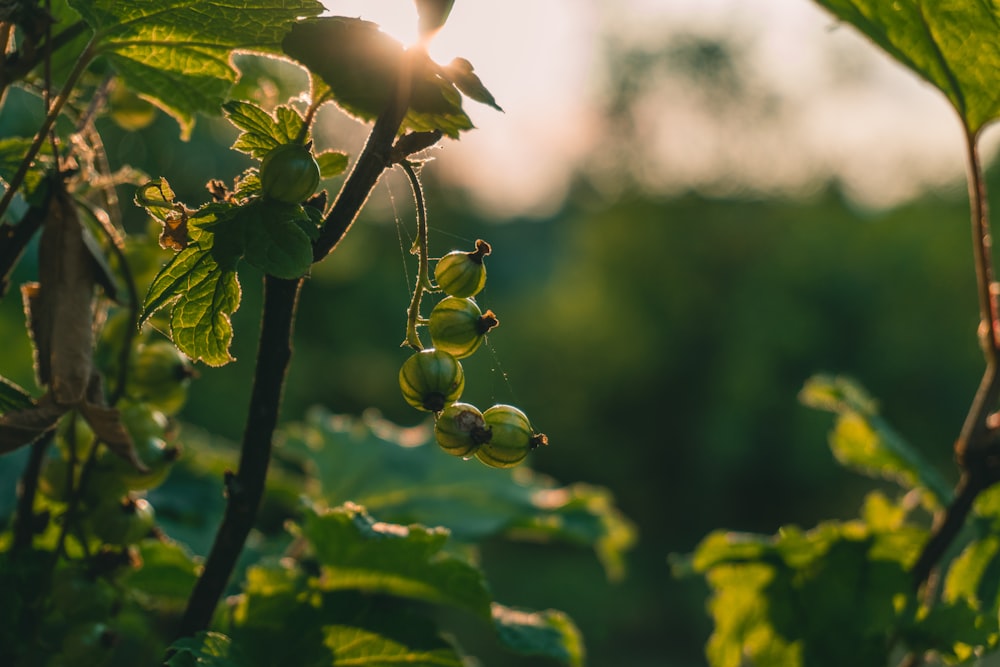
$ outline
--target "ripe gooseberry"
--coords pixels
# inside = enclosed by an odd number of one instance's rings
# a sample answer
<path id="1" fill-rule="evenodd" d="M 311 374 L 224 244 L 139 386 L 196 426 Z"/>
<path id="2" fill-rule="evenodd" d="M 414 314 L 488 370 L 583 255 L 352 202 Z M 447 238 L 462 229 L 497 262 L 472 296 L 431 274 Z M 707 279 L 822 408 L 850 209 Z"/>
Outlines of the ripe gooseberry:
<path id="1" fill-rule="evenodd" d="M 470 356 L 478 349 L 487 333 L 500 323 L 491 310 L 483 314 L 476 302 L 470 298 L 448 297 L 443 299 L 432 309 L 428 325 L 432 343 L 436 349 L 443 350 L 459 359 Z"/>
<path id="2" fill-rule="evenodd" d="M 491 432 L 491 440 L 476 450 L 475 456 L 486 465 L 497 468 L 508 468 L 515 467 L 525 459 L 529 451 L 541 445 L 547 445 L 546 436 L 534 432 L 526 415 L 516 407 L 502 404 L 487 409 L 483 414 L 486 426 Z"/>
<path id="3" fill-rule="evenodd" d="M 486 270 L 483 260 L 492 250 L 490 244 L 480 239 L 476 241 L 476 248 L 473 252 L 455 251 L 451 252 L 438 260 L 434 270 L 435 280 L 441 290 L 450 296 L 464 298 L 473 296 L 483 289 L 486 281 Z"/>
<path id="4" fill-rule="evenodd" d="M 434 412 L 440 412 L 445 406 L 458 400 L 464 387 L 464 372 L 460 363 L 454 356 L 443 351 L 430 348 L 415 353 L 404 362 L 399 373 L 399 383 L 405 400 L 412 406 L 419 410 Z"/>
<path id="5" fill-rule="evenodd" d="M 467 457 L 474 453 L 480 446 L 491 439 L 491 432 L 486 426 L 482 413 L 475 406 L 464 403 L 453 403 L 445 408 L 436 419 L 434 427 L 434 433 L 437 443 L 446 453 L 460 457 Z"/>
<path id="6" fill-rule="evenodd" d="M 290 204 L 299 204 L 308 199 L 315 191 L 320 181 L 320 167 L 307 146 L 295 143 L 279 145 L 266 154 L 262 161 L 260 171 L 261 190 L 264 197 Z"/>

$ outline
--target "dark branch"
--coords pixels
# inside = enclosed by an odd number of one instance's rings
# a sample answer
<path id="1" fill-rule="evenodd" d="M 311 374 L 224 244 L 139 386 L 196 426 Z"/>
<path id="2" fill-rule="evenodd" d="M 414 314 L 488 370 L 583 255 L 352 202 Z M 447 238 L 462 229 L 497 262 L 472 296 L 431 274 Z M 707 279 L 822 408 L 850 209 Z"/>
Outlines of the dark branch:
<path id="1" fill-rule="evenodd" d="M 296 305 L 303 279 L 287 280 L 265 276 L 263 320 L 254 379 L 238 471 L 226 479 L 228 499 L 225 513 L 203 571 L 192 592 L 178 631 L 178 636 L 189 636 L 208 627 L 219 600 L 225 591 L 239 555 L 255 519 L 264 491 L 273 435 L 276 426 L 286 371 L 291 357 L 291 338 Z M 333 250 L 354 221 L 382 173 L 391 163 L 392 147 L 409 104 L 410 74 L 405 70 L 388 109 L 378 117 L 364 149 L 325 220 L 321 235 L 314 245 L 314 261 L 320 261 Z"/>
<path id="2" fill-rule="evenodd" d="M 409 71 L 410 59 L 404 59 L 405 67 L 395 92 L 387 108 L 377 119 L 362 152 L 326 218 L 320 236 L 313 245 L 314 262 L 320 261 L 332 251 L 350 228 L 384 170 L 393 163 L 393 145 L 409 106 L 411 77 Z"/>
<path id="3" fill-rule="evenodd" d="M 38 480 L 46 453 L 54 435 L 54 431 L 49 431 L 31 445 L 29 457 L 21 476 L 18 488 L 18 503 L 15 518 L 12 550 L 17 551 L 30 549 L 35 532 L 35 523 L 34 502 L 37 490 Z"/>
<path id="4" fill-rule="evenodd" d="M 253 524 L 264 493 L 265 481 L 269 463 L 273 433 L 276 426 L 286 372 L 291 356 L 291 337 L 295 310 L 302 279 L 289 280 L 266 276 L 262 324 L 254 378 L 238 470 L 227 482 L 227 503 L 225 513 L 203 571 L 192 592 L 179 629 L 179 636 L 189 636 L 208 627 L 219 600 L 225 591 L 239 555 Z"/>

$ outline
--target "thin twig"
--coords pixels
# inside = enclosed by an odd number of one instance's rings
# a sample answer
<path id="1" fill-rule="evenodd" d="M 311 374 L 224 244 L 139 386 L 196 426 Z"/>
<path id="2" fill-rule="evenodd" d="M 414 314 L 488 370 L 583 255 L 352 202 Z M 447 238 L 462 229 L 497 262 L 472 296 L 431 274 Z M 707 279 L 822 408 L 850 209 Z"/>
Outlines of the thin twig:
<path id="1" fill-rule="evenodd" d="M 962 474 L 953 499 L 940 521 L 936 521 L 931 533 L 911 571 L 915 585 L 919 588 L 928 578 L 936 565 L 959 534 L 978 495 L 1000 479 L 1000 455 L 997 425 L 991 422 L 990 416 L 1000 400 L 1000 318 L 994 274 L 990 225 L 986 190 L 975 134 L 966 132 L 973 249 L 980 315 L 979 336 L 986 361 L 986 368 L 955 445 L 956 458 Z"/>
<path id="2" fill-rule="evenodd" d="M 93 47 L 95 43 L 92 39 L 69 75 L 60 93 L 55 99 L 25 156 L 19 165 L 18 169 L 8 184 L 7 190 L 0 201 L 0 219 L 4 215 L 12 200 L 15 193 L 22 185 L 27 172 L 52 128 L 63 106 L 68 100 L 75 86 L 76 82 L 83 73 L 93 57 Z"/>
<path id="3" fill-rule="evenodd" d="M 18 489 L 18 503 L 15 518 L 12 551 L 30 550 L 35 532 L 35 522 L 34 505 L 39 477 L 47 450 L 53 438 L 54 431 L 49 431 L 33 443 L 31 447 L 28 461 L 22 473 Z"/>

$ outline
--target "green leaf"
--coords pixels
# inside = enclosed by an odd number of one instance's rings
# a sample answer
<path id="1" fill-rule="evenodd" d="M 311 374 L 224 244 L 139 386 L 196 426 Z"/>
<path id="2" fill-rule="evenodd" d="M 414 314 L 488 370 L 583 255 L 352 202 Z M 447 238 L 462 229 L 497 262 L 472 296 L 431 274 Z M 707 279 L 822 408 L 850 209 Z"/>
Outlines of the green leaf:
<path id="1" fill-rule="evenodd" d="M 186 637 L 178 640 L 172 644 L 168 653 L 172 653 L 171 657 L 164 663 L 168 667 L 242 667 L 243 662 L 234 660 L 234 650 L 231 639 L 227 636 L 216 632 L 200 632 L 193 637 Z"/>
<path id="2" fill-rule="evenodd" d="M 212 256 L 211 248 L 206 249 L 197 244 L 193 244 L 177 254 L 155 277 L 148 290 L 139 324 L 160 309 L 167 306 L 171 308 L 169 322 L 171 339 L 191 360 L 200 360 L 211 366 L 223 365 L 235 359 L 228 353 L 233 334 L 230 317 L 238 309 L 241 291 L 235 271 L 222 269 Z"/>
<path id="3" fill-rule="evenodd" d="M 495 98 L 483 84 L 479 77 L 475 74 L 472 64 L 465 58 L 455 57 L 447 66 L 443 67 L 444 76 L 450 81 L 464 94 L 471 99 L 490 106 L 499 111 L 504 111 L 496 102 Z"/>
<path id="4" fill-rule="evenodd" d="M 321 174 L 321 178 L 325 179 L 334 177 L 339 175 L 346 170 L 348 163 L 348 156 L 345 152 L 329 150 L 320 153 L 316 155 L 316 159 L 320 167 Z"/>
<path id="5" fill-rule="evenodd" d="M 34 404 L 33 399 L 28 392 L 16 384 L 5 378 L 0 375 L 0 414 L 28 408 Z"/>
<path id="6" fill-rule="evenodd" d="M 323 511 L 306 509 L 300 532 L 312 545 L 323 572 L 320 583 L 324 591 L 359 590 L 455 606 L 489 619 L 491 598 L 481 573 L 463 561 L 443 551 L 449 533 L 441 528 L 428 528 L 415 524 L 408 526 L 374 521 L 362 508 L 355 505 L 346 505 L 340 508 Z"/>
<path id="7" fill-rule="evenodd" d="M 950 502 L 953 494 L 951 488 L 936 469 L 878 415 L 877 405 L 860 386 L 846 378 L 819 375 L 809 379 L 800 394 L 800 399 L 805 405 L 834 412 L 837 416 L 836 426 L 830 436 L 830 447 L 836 459 L 843 465 L 870 476 L 891 479 L 907 488 L 921 488 L 937 506 L 945 506 Z"/>
<path id="8" fill-rule="evenodd" d="M 285 0 L 279 4 L 269 0 L 210 0 L 194 3 L 189 0 L 135 0 L 128 2 L 113 0 L 73 0 L 70 4 L 95 31 L 95 52 L 106 56 L 130 88 L 152 101 L 179 120 L 184 138 L 189 137 L 196 112 L 217 113 L 238 74 L 231 61 L 233 51 L 279 53 L 282 39 L 291 25 L 302 16 L 316 16 L 325 10 L 317 0 Z"/>
<path id="9" fill-rule="evenodd" d="M 900 634 L 908 646 L 914 651 L 921 652 L 933 651 L 949 662 L 970 658 L 988 648 L 995 648 L 997 643 L 996 614 L 992 613 L 988 615 L 979 614 L 965 599 L 954 603 L 937 603 L 917 620 L 903 627 Z"/>
<path id="10" fill-rule="evenodd" d="M 755 667 L 803 667 L 803 644 L 789 641 L 777 633 L 769 619 L 769 601 L 764 589 L 774 580 L 774 568 L 759 564 L 740 566 L 719 566 L 706 575 L 714 594 L 709 601 L 709 610 L 716 625 L 706 645 L 706 656 L 711 667 L 743 667 L 750 660 Z"/>
<path id="11" fill-rule="evenodd" d="M 472 543 L 500 535 L 540 541 L 559 541 L 595 548 L 610 578 L 617 579 L 624 574 L 624 554 L 635 542 L 635 527 L 618 511 L 608 490 L 584 484 L 562 486 L 522 468 L 515 471 L 500 471 L 447 455 L 437 447 L 429 428 L 402 429 L 380 419 L 359 420 L 314 410 L 305 424 L 287 426 L 284 431 L 282 453 L 294 455 L 316 471 L 318 486 L 312 496 L 334 506 L 353 500 L 381 518 L 397 522 L 447 526 L 454 539 Z"/>
<path id="12" fill-rule="evenodd" d="M 276 108 L 274 116 L 253 103 L 238 101 L 229 101 L 224 104 L 222 108 L 230 122 L 242 131 L 232 146 L 233 149 L 246 153 L 257 159 L 263 159 L 271 150 L 279 145 L 293 143 L 304 125 L 304 119 L 298 111 L 289 106 L 282 105 Z"/>
<path id="13" fill-rule="evenodd" d="M 193 360 L 200 360 L 211 366 L 222 366 L 236 359 L 229 353 L 233 332 L 230 318 L 239 306 L 241 291 L 236 272 L 223 270 L 206 252 L 206 259 L 187 275 L 185 292 L 174 304 L 170 318 L 170 332 L 172 340 L 180 350 Z"/>
<path id="14" fill-rule="evenodd" d="M 245 258 L 248 263 L 266 273 L 280 278 L 295 279 L 308 272 L 313 260 L 312 245 L 309 235 L 302 228 L 303 223 L 316 229 L 302 205 L 263 200 L 259 200 L 241 208 L 236 224 L 243 226 L 245 242 Z"/>
<path id="15" fill-rule="evenodd" d="M 287 663 L 289 646 L 295 646 L 296 665 L 352 665 L 376 667 L 404 664 L 457 667 L 462 664 L 453 647 L 442 638 L 424 607 L 411 607 L 405 600 L 367 596 L 351 591 L 325 592 L 316 588 L 317 579 L 306 575 L 293 560 L 286 558 L 279 562 L 268 561 L 248 568 L 246 585 L 233 614 L 235 625 L 232 630 L 233 639 L 247 655 L 254 656 L 253 665 L 281 665 Z"/>
<path id="16" fill-rule="evenodd" d="M 419 648 L 396 641 L 392 638 L 357 627 L 333 625 L 323 627 L 324 643 L 330 650 L 335 659 L 334 665 L 348 665 L 362 667 L 393 667 L 402 664 L 418 667 L 462 667 L 463 661 L 448 644 L 439 640 L 436 647 Z"/>
<path id="17" fill-rule="evenodd" d="M 363 120 L 372 120 L 385 110 L 396 89 L 399 72 L 403 69 L 406 58 L 411 58 L 412 82 L 410 107 L 402 126 L 417 131 L 439 130 L 456 139 L 460 132 L 474 127 L 461 106 L 461 93 L 444 75 L 442 68 L 427 57 L 425 52 L 405 51 L 402 44 L 379 30 L 376 24 L 359 19 L 343 17 L 324 17 L 301 22 L 293 26 L 283 43 L 285 53 L 300 62 L 327 84 L 336 103 L 347 112 Z"/>
<path id="18" fill-rule="evenodd" d="M 419 31 L 422 36 L 426 36 L 436 32 L 445 24 L 454 4 L 454 0 L 416 0 L 416 4 L 418 15 L 418 25 Z"/>
<path id="19" fill-rule="evenodd" d="M 508 648 L 521 655 L 534 655 L 545 656 L 574 667 L 582 666 L 584 661 L 584 648 L 582 638 L 576 626 L 561 612 L 553 610 L 534 612 L 515 609 L 494 603 L 492 607 L 493 621 L 501 642 Z"/>
<path id="20" fill-rule="evenodd" d="M 29 138 L 15 137 L 0 139 L 0 179 L 9 183 L 23 161 L 33 140 Z M 29 196 L 33 193 L 42 181 L 48 168 L 52 162 L 51 146 L 46 142 L 41 148 L 33 164 L 26 173 L 22 187 L 24 193 Z"/>
<path id="21" fill-rule="evenodd" d="M 169 541 L 150 540 L 139 543 L 139 554 L 143 567 L 133 569 L 128 572 L 126 580 L 130 594 L 142 596 L 144 604 L 160 607 L 165 606 L 179 611 L 183 609 L 197 579 L 199 568 L 186 548 L 177 542 Z"/>
<path id="22" fill-rule="evenodd" d="M 816 0 L 840 19 L 853 25 L 898 61 L 940 90 L 959 113 L 970 133 L 976 133 L 985 125 L 1000 116 L 1000 45 L 996 38 L 1000 12 L 995 4 L 986 2 L 924 2 L 916 0 Z"/>

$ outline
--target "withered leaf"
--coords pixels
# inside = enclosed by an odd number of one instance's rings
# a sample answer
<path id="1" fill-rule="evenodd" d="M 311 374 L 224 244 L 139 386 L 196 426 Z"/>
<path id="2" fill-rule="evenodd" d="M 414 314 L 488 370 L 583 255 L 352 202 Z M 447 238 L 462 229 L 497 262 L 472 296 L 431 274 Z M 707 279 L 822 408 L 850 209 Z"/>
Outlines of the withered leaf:
<path id="1" fill-rule="evenodd" d="M 72 198 L 59 177 L 52 177 L 47 211 L 39 246 L 39 281 L 22 287 L 29 330 L 33 341 L 38 381 L 49 390 L 33 407 L 0 415 L 0 453 L 28 444 L 54 426 L 61 415 L 77 408 L 97 434 L 117 454 L 142 469 L 130 437 L 122 425 L 117 411 L 104 405 L 100 376 L 93 370 L 92 359 L 94 345 L 95 289 L 101 278 L 97 264 L 84 239 L 85 231 Z"/>

